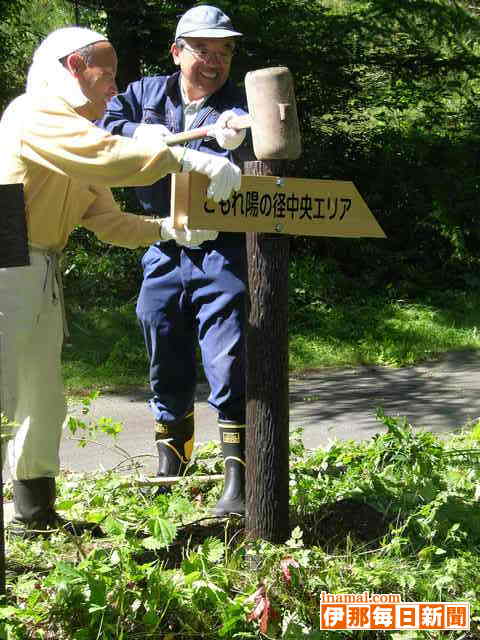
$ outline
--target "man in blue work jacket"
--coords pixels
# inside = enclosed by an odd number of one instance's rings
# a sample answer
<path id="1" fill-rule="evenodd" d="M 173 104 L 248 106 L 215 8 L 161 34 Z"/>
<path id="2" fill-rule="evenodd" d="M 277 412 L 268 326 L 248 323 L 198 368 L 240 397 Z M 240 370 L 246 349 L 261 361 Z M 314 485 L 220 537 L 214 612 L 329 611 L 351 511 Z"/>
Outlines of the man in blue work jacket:
<path id="1" fill-rule="evenodd" d="M 214 510 L 215 516 L 245 512 L 244 468 L 245 464 L 245 401 L 244 326 L 246 287 L 246 254 L 244 234 L 214 233 L 212 239 L 195 246 L 187 242 L 180 246 L 174 241 L 151 246 L 142 259 L 144 277 L 137 304 L 137 312 L 150 360 L 150 384 L 154 395 L 149 403 L 155 419 L 155 437 L 159 459 L 158 476 L 173 476 L 182 474 L 192 453 L 194 432 L 194 397 L 196 382 L 195 349 L 198 338 L 205 373 L 210 387 L 209 403 L 217 410 L 225 469 L 225 490 Z M 169 134 L 215 123 L 214 137 L 188 142 L 190 148 L 210 153 L 211 162 L 227 157 L 238 162 L 248 154 L 244 132 L 226 127 L 229 117 L 247 111 L 245 93 L 228 80 L 236 40 L 241 34 L 233 29 L 230 19 L 216 7 L 201 5 L 190 9 L 180 18 L 170 52 L 179 71 L 169 76 L 146 77 L 129 85 L 125 92 L 111 99 L 101 125 L 113 133 L 151 142 Z M 170 215 L 170 176 L 149 187 L 136 189 L 144 211 L 164 217 Z"/>

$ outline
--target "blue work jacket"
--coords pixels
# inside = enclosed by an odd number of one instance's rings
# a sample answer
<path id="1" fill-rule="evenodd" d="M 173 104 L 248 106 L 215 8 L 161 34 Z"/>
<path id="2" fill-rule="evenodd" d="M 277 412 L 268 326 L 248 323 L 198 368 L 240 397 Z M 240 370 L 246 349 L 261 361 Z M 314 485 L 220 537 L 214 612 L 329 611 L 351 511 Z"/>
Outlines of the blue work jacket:
<path id="1" fill-rule="evenodd" d="M 119 94 L 110 100 L 103 118 L 98 124 L 113 134 L 131 137 L 140 123 L 165 125 L 173 134 L 183 130 L 183 109 L 180 88 L 180 71 L 170 76 L 158 76 L 146 77 L 129 85 L 124 93 Z M 214 123 L 223 111 L 232 109 L 240 115 L 247 112 L 247 105 L 245 92 L 237 87 L 231 80 L 227 80 L 221 89 L 210 96 L 201 109 L 190 128 L 194 128 Z M 149 187 L 136 187 L 136 194 L 146 214 L 167 217 L 170 213 L 170 174 Z M 221 148 L 213 137 L 189 141 L 187 146 L 193 149 L 227 157 L 242 166 L 243 161 L 253 158 L 251 147 L 251 138 L 248 134 L 243 144 L 233 152 Z M 222 233 L 218 236 L 220 241 L 239 241 L 238 236 L 243 234 Z"/>

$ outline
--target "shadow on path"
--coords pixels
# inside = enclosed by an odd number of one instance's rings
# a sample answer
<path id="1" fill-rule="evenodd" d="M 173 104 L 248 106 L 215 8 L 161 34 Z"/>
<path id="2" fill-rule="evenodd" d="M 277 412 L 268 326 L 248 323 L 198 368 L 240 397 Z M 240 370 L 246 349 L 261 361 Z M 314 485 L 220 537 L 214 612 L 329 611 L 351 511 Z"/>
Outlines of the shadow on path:
<path id="1" fill-rule="evenodd" d="M 382 367 L 363 367 L 347 370 L 322 370 L 310 371 L 290 381 L 291 426 L 306 427 L 306 443 L 313 447 L 313 442 L 334 437 L 360 439 L 369 437 L 383 427 L 375 418 L 376 408 L 382 407 L 387 415 L 404 416 L 414 425 L 439 433 L 452 431 L 480 415 L 480 354 L 476 351 L 449 352 L 439 361 L 426 363 L 420 366 L 397 369 Z M 313 426 L 315 434 L 307 433 Z"/>
<path id="2" fill-rule="evenodd" d="M 365 440 L 385 428 L 375 417 L 377 407 L 382 407 L 388 416 L 405 416 L 416 427 L 422 427 L 437 433 L 451 432 L 480 415 L 480 352 L 465 351 L 446 354 L 441 360 L 414 367 L 395 369 L 384 367 L 361 367 L 353 369 L 327 369 L 310 371 L 290 379 L 290 430 L 302 426 L 305 445 L 310 448 L 326 445 L 331 438 Z M 147 406 L 148 392 L 144 390 L 135 390 L 123 395 L 105 395 L 96 400 L 92 408 L 90 418 L 109 417 L 122 422 L 124 427 L 117 443 L 133 456 L 141 456 L 148 472 L 154 472 L 156 461 L 153 431 L 153 419 Z M 66 434 L 62 441 L 61 458 L 63 468 L 81 471 L 113 467 L 121 461 L 122 456 L 109 448 L 113 443 L 107 438 L 101 439 L 105 446 L 89 445 L 81 450 Z M 203 383 L 199 385 L 195 406 L 196 440 L 200 442 L 219 438 L 215 412 L 208 404 L 208 386 Z"/>

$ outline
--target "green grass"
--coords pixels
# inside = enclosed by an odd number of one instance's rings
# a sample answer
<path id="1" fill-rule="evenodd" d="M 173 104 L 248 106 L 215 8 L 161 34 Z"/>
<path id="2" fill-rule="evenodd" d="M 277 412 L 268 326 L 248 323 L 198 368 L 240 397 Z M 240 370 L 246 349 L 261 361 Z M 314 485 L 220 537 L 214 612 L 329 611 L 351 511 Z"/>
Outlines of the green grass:
<path id="1" fill-rule="evenodd" d="M 411 302 L 390 300 L 377 294 L 360 302 L 350 301 L 331 306 L 326 305 L 297 312 L 293 319 L 290 335 L 290 365 L 292 369 L 312 368 L 329 366 L 384 365 L 396 367 L 410 365 L 435 357 L 445 351 L 480 348 L 480 296 L 467 297 L 461 293 L 448 295 L 442 301 L 425 295 L 425 299 Z"/>
<path id="2" fill-rule="evenodd" d="M 280 545 L 245 537 L 243 521 L 234 518 L 224 521 L 208 517 L 221 489 L 219 483 L 199 484 L 197 476 L 222 470 L 219 445 L 210 443 L 197 447 L 186 478 L 168 494 L 157 495 L 150 489 L 141 490 L 118 473 L 64 474 L 59 477 L 57 508 L 69 517 L 100 523 L 108 537 L 92 541 L 88 533 L 76 541 L 61 532 L 50 538 L 25 541 L 8 535 L 6 598 L 0 604 L 0 638 L 23 640 L 37 638 L 63 640 L 205 639 L 254 640 L 329 640 L 333 638 L 366 640 L 480 640 L 480 505 L 477 497 L 480 478 L 480 447 L 478 422 L 469 430 L 442 439 L 427 431 L 415 432 L 406 420 L 377 413 L 385 431 L 364 442 L 336 441 L 326 448 L 305 450 L 300 429 L 290 438 L 290 539 Z M 471 632 L 400 632 L 355 630 L 336 634 L 319 630 L 319 597 L 322 591 L 333 593 L 399 593 L 403 602 L 471 602 Z"/>
<path id="3" fill-rule="evenodd" d="M 461 292 L 426 291 L 414 300 L 394 300 L 390 294 L 372 293 L 362 290 L 333 303 L 325 302 L 322 298 L 309 295 L 310 299 L 306 304 L 303 300 L 308 294 L 293 287 L 290 299 L 290 367 L 292 371 L 333 366 L 384 365 L 396 367 L 410 365 L 433 358 L 446 351 L 480 348 L 480 295 Z M 90 389 L 117 390 L 132 386 L 147 386 L 148 364 L 140 330 L 136 322 L 134 304 L 130 303 L 115 309 L 95 309 L 70 312 L 71 344 L 64 349 L 63 368 L 65 383 L 69 393 L 80 393 Z"/>
<path id="4" fill-rule="evenodd" d="M 131 302 L 115 309 L 92 309 L 84 311 L 77 310 L 69 314 L 70 339 L 63 352 L 63 374 L 67 391 L 71 393 L 79 393 L 93 389 L 112 390 L 133 386 L 148 385 L 148 362 L 141 333 L 136 321 L 135 306 Z"/>

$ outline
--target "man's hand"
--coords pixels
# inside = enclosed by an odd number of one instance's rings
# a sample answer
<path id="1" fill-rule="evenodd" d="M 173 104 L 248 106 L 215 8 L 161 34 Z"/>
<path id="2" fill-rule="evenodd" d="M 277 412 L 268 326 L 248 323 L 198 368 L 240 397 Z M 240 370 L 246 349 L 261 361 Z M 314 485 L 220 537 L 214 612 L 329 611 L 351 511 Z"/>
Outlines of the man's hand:
<path id="1" fill-rule="evenodd" d="M 208 240 L 215 240 L 218 235 L 218 231 L 202 230 L 190 230 L 186 224 L 183 230 L 177 229 L 173 227 L 171 218 L 164 218 L 159 220 L 160 228 L 160 237 L 161 241 L 165 241 L 174 240 L 178 245 L 190 248 L 199 246 L 204 242 Z"/>
<path id="2" fill-rule="evenodd" d="M 223 157 L 186 148 L 184 152 L 182 160 L 182 171 L 187 172 L 193 170 L 208 176 L 210 179 L 210 184 L 207 191 L 207 196 L 217 202 L 228 199 L 233 191 L 239 191 L 241 184 L 241 171 L 237 166 Z"/>
<path id="3" fill-rule="evenodd" d="M 168 128 L 161 124 L 149 124 L 141 123 L 136 129 L 133 135 L 133 138 L 141 143 L 154 144 L 159 142 L 164 143 L 165 138 L 171 135 L 171 133 Z"/>
<path id="4" fill-rule="evenodd" d="M 246 133 L 245 129 L 236 130 L 227 126 L 229 120 L 237 115 L 233 110 L 227 110 L 222 113 L 212 128 L 212 133 L 215 137 L 219 146 L 225 149 L 232 150 L 236 149 L 244 140 Z"/>

